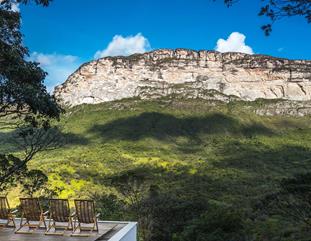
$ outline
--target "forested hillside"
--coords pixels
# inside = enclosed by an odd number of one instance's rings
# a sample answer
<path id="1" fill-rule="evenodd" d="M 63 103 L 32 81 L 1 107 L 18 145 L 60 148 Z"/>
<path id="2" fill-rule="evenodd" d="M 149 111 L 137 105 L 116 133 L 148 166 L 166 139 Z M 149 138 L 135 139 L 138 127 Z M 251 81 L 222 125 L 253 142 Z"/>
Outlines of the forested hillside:
<path id="1" fill-rule="evenodd" d="M 58 196 L 64 198 L 94 198 L 101 213 L 101 218 L 107 220 L 138 220 L 141 240 L 185 240 L 224 240 L 307 240 L 308 225 L 302 218 L 284 214 L 288 206 L 275 203 L 276 197 L 282 193 L 286 183 L 299 183 L 299 174 L 307 176 L 311 166 L 311 126 L 310 117 L 270 116 L 260 116 L 254 113 L 266 101 L 225 103 L 197 100 L 167 99 L 149 101 L 131 99 L 94 105 L 83 105 L 66 110 L 61 119 L 60 124 L 62 133 L 61 146 L 49 151 L 39 153 L 31 163 L 29 167 L 41 169 L 49 178 L 47 185 L 36 193 L 37 196 Z M 0 146 L 2 152 L 19 151 L 14 144 L 14 131 L 3 127 L 0 134 Z M 10 193 L 10 197 L 17 204 L 17 196 L 21 194 L 21 188 L 15 186 Z M 308 184 L 308 178 L 304 178 L 304 182 Z"/>

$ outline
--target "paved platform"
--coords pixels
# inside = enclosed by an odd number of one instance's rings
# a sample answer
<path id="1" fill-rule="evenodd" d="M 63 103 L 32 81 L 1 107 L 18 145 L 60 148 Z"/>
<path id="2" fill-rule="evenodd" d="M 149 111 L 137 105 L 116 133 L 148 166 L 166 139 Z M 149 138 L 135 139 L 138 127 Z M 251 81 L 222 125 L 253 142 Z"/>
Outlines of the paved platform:
<path id="1" fill-rule="evenodd" d="M 91 241 L 102 240 L 100 241 L 108 240 L 121 230 L 127 223 L 105 222 L 99 222 L 99 232 L 94 232 L 88 237 L 83 237 L 71 236 L 71 231 L 66 231 L 63 236 L 45 235 L 45 229 L 38 229 L 30 234 L 15 234 L 15 228 L 0 227 L 0 241 Z"/>

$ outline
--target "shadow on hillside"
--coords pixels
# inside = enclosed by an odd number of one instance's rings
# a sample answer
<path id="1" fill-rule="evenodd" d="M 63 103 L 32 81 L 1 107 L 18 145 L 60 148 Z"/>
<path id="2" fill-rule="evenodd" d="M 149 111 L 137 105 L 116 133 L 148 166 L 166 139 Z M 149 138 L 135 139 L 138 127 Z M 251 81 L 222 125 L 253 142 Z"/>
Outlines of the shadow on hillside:
<path id="1" fill-rule="evenodd" d="M 150 137 L 162 140 L 164 140 L 170 137 L 188 137 L 194 139 L 199 139 L 199 134 L 221 134 L 250 136 L 255 135 L 270 135 L 274 134 L 272 130 L 259 123 L 255 123 L 248 125 L 241 124 L 238 120 L 220 113 L 212 114 L 208 116 L 200 117 L 190 117 L 178 118 L 172 115 L 168 114 L 153 112 L 146 112 L 136 116 L 118 119 L 103 125 L 96 125 L 91 128 L 90 131 L 99 135 L 105 139 L 113 139 L 138 140 L 146 137 Z"/>
<path id="2" fill-rule="evenodd" d="M 149 214 L 153 212 L 157 214 L 153 217 L 163 217 L 163 222 L 158 222 L 166 228 L 171 223 L 178 221 L 181 227 L 190 220 L 201 215 L 204 212 L 211 212 L 211 208 L 216 207 L 225 207 L 234 210 L 238 210 L 243 214 L 242 218 L 251 224 L 261 225 L 261 222 L 256 223 L 257 217 L 253 207 L 268 194 L 278 191 L 279 183 L 280 179 L 291 176 L 296 172 L 301 172 L 305 168 L 307 171 L 305 164 L 310 168 L 311 164 L 306 162 L 297 164 L 297 169 L 288 169 L 295 161 L 308 156 L 310 157 L 310 150 L 297 146 L 292 146 L 286 145 L 273 149 L 260 145 L 241 145 L 239 149 L 230 147 L 227 154 L 233 155 L 234 160 L 229 161 L 229 158 L 219 163 L 218 167 L 213 168 L 208 164 L 199 166 L 183 165 L 179 164 L 163 166 L 152 163 L 139 166 L 135 165 L 129 167 L 130 169 L 122 172 L 110 174 L 112 176 L 103 176 L 96 181 L 106 186 L 111 186 L 127 197 L 132 194 L 138 196 L 138 202 L 134 203 L 133 207 L 137 207 L 140 213 Z M 220 214 L 214 217 L 216 221 L 222 217 Z M 239 158 L 244 158 L 240 163 L 235 161 Z M 265 218 L 269 218 L 266 213 L 261 213 L 260 217 L 265 214 Z M 98 203 L 107 203 L 99 198 Z M 256 173 L 248 173 L 249 170 L 256 171 Z M 275 175 L 275 171 L 279 171 L 280 175 Z M 242 150 L 244 153 L 239 153 L 237 149 Z M 275 158 L 280 157 L 279 159 L 272 163 Z M 225 224 L 228 219 L 223 219 Z M 230 145 L 237 145 L 235 142 Z M 249 158 L 246 153 L 250 153 Z M 198 170 L 193 171 L 194 167 Z M 215 225 L 216 229 L 220 226 Z M 108 210 L 111 206 L 106 207 Z M 287 159 L 285 155 L 289 155 Z"/>
<path id="3" fill-rule="evenodd" d="M 146 181 L 150 184 L 161 183 L 166 186 L 168 193 L 177 193 L 181 196 L 189 196 L 198 197 L 198 195 L 204 195 L 207 199 L 211 199 L 237 205 L 249 205 L 257 202 L 259 198 L 270 192 L 275 191 L 280 180 L 287 177 L 291 177 L 295 174 L 305 172 L 311 168 L 311 150 L 296 146 L 285 145 L 275 149 L 271 149 L 263 146 L 257 147 L 250 145 L 241 145 L 239 149 L 234 149 L 228 143 L 228 148 L 227 157 L 220 161 L 211 163 L 207 160 L 204 164 L 191 163 L 187 162 L 185 165 L 176 163 L 164 167 L 154 162 L 133 167 L 126 171 L 95 179 L 100 183 L 111 185 L 116 187 L 119 182 L 124 183 L 131 183 L 138 184 L 132 180 Z"/>
<path id="4" fill-rule="evenodd" d="M 259 143 L 258 144 L 234 142 L 230 142 L 225 144 L 222 148 L 218 149 L 218 155 L 224 157 L 221 161 L 214 163 L 215 167 L 220 168 L 233 168 L 242 170 L 248 173 L 253 173 L 257 175 L 264 175 L 268 173 L 282 176 L 282 175 L 286 176 L 288 173 L 299 172 L 303 172 L 311 168 L 311 149 L 296 145 L 284 145 L 278 148 L 272 148 Z"/>
<path id="5" fill-rule="evenodd" d="M 53 133 L 57 139 L 56 143 L 60 146 L 62 147 L 66 146 L 79 145 L 86 145 L 89 143 L 88 139 L 80 135 L 71 133 L 64 133 L 59 130 L 55 130 L 55 133 Z M 8 132 L 0 132 L 0 152 L 4 152 L 4 153 L 17 151 L 21 151 L 21 147 L 19 143 L 19 142 L 16 141 L 18 137 L 17 135 L 17 131 L 15 129 L 14 131 Z"/>

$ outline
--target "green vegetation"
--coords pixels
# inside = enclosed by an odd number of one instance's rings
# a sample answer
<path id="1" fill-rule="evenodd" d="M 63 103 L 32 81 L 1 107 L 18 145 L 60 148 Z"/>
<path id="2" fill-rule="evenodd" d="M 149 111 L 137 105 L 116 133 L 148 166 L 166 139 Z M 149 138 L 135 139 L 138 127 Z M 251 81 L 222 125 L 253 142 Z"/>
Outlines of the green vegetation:
<path id="1" fill-rule="evenodd" d="M 7 145 L 5 135 L 13 133 L 6 133 L 7 129 L 14 127 L 15 144 L 19 143 L 24 150 L 19 152 L 19 158 L 11 153 L 0 153 L 0 193 L 8 189 L 8 188 L 22 180 L 28 187 L 32 186 L 29 194 L 40 189 L 47 180 L 46 174 L 39 170 L 33 170 L 29 172 L 27 165 L 36 153 L 44 149 L 46 150 L 54 144 L 54 133 L 56 129 L 50 129 L 49 119 L 57 120 L 60 116 L 61 110 L 55 101 L 52 95 L 49 94 L 43 82 L 47 74 L 40 68 L 39 64 L 28 60 L 29 52 L 27 48 L 23 45 L 23 35 L 21 32 L 21 15 L 18 11 L 14 11 L 13 7 L 22 4 L 26 5 L 31 2 L 44 6 L 48 6 L 51 0 L 4 0 L 0 2 L 0 104 L 0 127 L 3 134 L 3 146 Z M 20 155 L 22 151 L 24 155 Z"/>
<path id="2" fill-rule="evenodd" d="M 254 103 L 236 102 L 228 104 L 195 100 L 172 100 L 166 99 L 151 101 L 131 99 L 95 105 L 83 105 L 68 110 L 62 117 L 60 123 L 64 141 L 62 147 L 39 153 L 29 164 L 29 168 L 39 169 L 49 176 L 48 189 L 55 195 L 65 198 L 95 198 L 104 220 L 123 219 L 139 220 L 141 240 L 191 240 L 219 240 L 304 240 L 302 232 L 309 232 L 304 223 L 294 219 L 286 219 L 276 213 L 261 212 L 259 206 L 268 195 L 279 191 L 281 181 L 285 178 L 291 178 L 297 174 L 308 172 L 311 168 L 311 126 L 310 117 L 260 116 L 254 114 L 255 108 L 263 106 L 263 100 Z M 7 130 L 0 133 L 0 152 L 18 152 L 12 140 L 12 131 Z M 11 198 L 16 197 L 16 192 L 11 192 Z"/>

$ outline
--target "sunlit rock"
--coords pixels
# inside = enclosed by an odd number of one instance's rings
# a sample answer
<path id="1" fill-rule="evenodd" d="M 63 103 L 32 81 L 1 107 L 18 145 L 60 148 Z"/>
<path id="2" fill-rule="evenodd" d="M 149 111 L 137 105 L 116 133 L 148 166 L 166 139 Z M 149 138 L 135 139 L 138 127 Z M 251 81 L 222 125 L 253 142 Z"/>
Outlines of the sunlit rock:
<path id="1" fill-rule="evenodd" d="M 57 100 L 64 105 L 74 106 L 85 103 L 92 104 L 132 97 L 139 97 L 143 99 L 147 99 L 178 95 L 187 98 L 215 99 L 228 102 L 233 99 L 239 99 L 250 101 L 260 98 L 269 99 L 280 99 L 300 101 L 311 101 L 311 61 L 281 59 L 262 55 L 251 55 L 240 53 L 221 53 L 213 51 L 195 51 L 184 49 L 159 49 L 151 52 L 124 57 L 107 57 L 92 61 L 83 65 L 66 80 L 63 84 L 56 87 L 54 94 Z"/>

